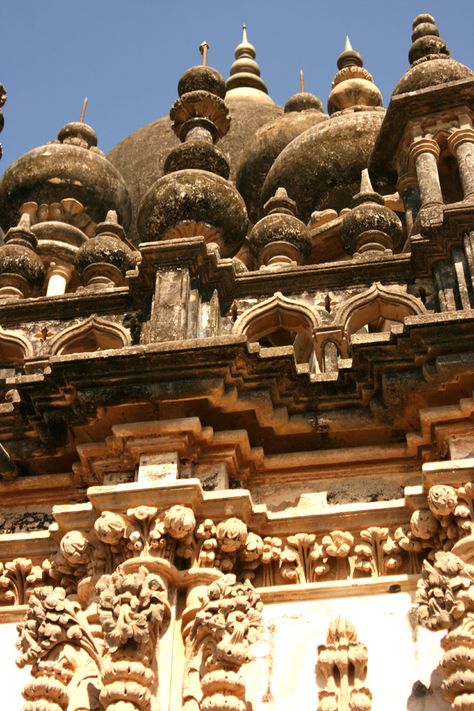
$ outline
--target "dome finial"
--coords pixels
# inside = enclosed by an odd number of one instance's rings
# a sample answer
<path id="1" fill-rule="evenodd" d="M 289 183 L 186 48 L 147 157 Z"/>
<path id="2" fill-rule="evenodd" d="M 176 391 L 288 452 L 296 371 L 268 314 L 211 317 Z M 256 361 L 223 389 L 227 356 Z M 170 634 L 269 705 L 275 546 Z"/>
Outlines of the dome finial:
<path id="1" fill-rule="evenodd" d="M 345 41 L 344 50 L 339 57 L 337 61 L 337 66 L 339 70 L 343 69 L 343 68 L 352 66 L 363 67 L 363 61 L 362 57 L 359 52 L 355 51 L 353 48 L 348 35 L 347 34 Z"/>
<path id="2" fill-rule="evenodd" d="M 203 41 L 199 46 L 199 50 L 202 56 L 202 66 L 207 66 L 207 56 L 209 48 L 209 44 L 205 41 Z"/>
<path id="3" fill-rule="evenodd" d="M 344 50 L 337 59 L 338 71 L 334 78 L 331 92 L 328 98 L 328 110 L 331 115 L 337 111 L 359 107 L 377 107 L 382 106 L 382 97 L 380 92 L 373 81 L 373 77 L 363 66 L 363 59 L 359 52 L 355 51 L 352 47 L 349 37 L 346 35 Z"/>
<path id="4" fill-rule="evenodd" d="M 305 89 L 304 80 L 304 74 L 303 69 L 300 69 L 299 75 L 299 79 L 300 93 L 304 93 Z"/>
<path id="5" fill-rule="evenodd" d="M 84 123 L 85 115 L 87 107 L 88 101 L 88 97 L 85 97 L 83 101 L 83 102 L 80 114 L 79 122 Z"/>
<path id="6" fill-rule="evenodd" d="M 255 60 L 256 56 L 256 49 L 248 40 L 247 27 L 244 22 L 242 32 L 242 41 L 236 48 L 234 53 L 235 59 L 230 70 L 230 76 L 227 80 L 227 92 L 237 89 L 246 89 L 257 90 L 268 95 L 268 91 L 264 81 L 260 78 L 260 68 L 258 64 Z"/>
<path id="7" fill-rule="evenodd" d="M 450 53 L 447 44 L 440 38 L 439 33 L 434 17 L 430 14 L 424 13 L 415 17 L 412 26 L 412 45 L 409 52 L 409 59 L 411 66 L 420 59 L 437 58 L 441 56 L 449 57 Z"/>

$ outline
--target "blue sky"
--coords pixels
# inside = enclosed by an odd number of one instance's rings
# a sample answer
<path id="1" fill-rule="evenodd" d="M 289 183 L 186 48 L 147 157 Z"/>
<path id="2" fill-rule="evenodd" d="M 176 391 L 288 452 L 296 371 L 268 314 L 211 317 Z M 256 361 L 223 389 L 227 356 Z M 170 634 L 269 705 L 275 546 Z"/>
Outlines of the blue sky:
<path id="1" fill-rule="evenodd" d="M 449 44 L 453 58 L 474 67 L 474 0 L 433 0 L 422 3 L 412 0 L 234 0 L 183 0 L 176 2 L 168 0 L 1 0 L 0 19 L 2 30 L 0 45 L 0 79 L 8 90 L 8 99 L 4 108 L 5 128 L 0 137 L 4 150 L 0 173 L 21 154 L 56 137 L 57 131 L 66 121 L 78 119 L 83 98 L 88 95 L 89 103 L 86 119 L 97 131 L 100 147 L 106 152 L 132 131 L 166 113 L 176 97 L 177 80 L 187 67 L 200 62 L 198 46 L 203 39 L 210 44 L 209 63 L 227 76 L 235 46 L 240 41 L 242 21 L 247 23 L 250 41 L 256 46 L 263 77 L 275 102 L 282 103 L 298 89 L 298 73 L 301 66 L 305 70 L 306 89 L 315 93 L 326 103 L 338 55 L 342 51 L 345 35 L 349 34 L 354 48 L 360 51 L 383 95 L 386 106 L 392 89 L 407 67 L 412 18 L 419 12 L 430 12 L 435 16 L 442 36 Z"/>

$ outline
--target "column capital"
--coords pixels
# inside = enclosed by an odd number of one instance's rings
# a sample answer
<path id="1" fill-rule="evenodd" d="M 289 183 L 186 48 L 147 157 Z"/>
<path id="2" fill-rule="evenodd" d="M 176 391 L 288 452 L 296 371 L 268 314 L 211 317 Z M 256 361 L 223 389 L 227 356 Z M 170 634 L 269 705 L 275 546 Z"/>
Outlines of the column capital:
<path id="1" fill-rule="evenodd" d="M 447 140 L 447 144 L 450 151 L 455 155 L 457 147 L 461 144 L 467 142 L 474 143 L 474 129 L 470 127 L 464 126 L 466 127 L 457 128 L 453 129 L 449 135 Z"/>
<path id="2" fill-rule="evenodd" d="M 438 160 L 440 153 L 440 148 L 438 143 L 431 137 L 426 136 L 424 137 L 416 137 L 409 148 L 409 157 L 410 163 L 415 161 L 419 155 L 427 153 L 431 154 Z"/>

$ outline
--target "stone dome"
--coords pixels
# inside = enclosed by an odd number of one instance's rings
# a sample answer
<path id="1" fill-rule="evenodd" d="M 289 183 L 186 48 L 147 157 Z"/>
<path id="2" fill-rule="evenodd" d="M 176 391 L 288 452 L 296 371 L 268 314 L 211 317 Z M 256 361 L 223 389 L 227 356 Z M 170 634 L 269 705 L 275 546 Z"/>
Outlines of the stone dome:
<path id="1" fill-rule="evenodd" d="M 330 119 L 320 121 L 290 142 L 278 156 L 267 174 L 261 193 L 261 204 L 265 203 L 279 187 L 284 187 L 292 199 L 296 201 L 300 219 L 308 221 L 312 212 L 316 210 L 333 209 L 339 211 L 351 204 L 352 196 L 358 192 L 361 172 L 366 166 L 384 117 L 381 94 L 373 82 L 372 76 L 363 67 L 362 56 L 353 50 L 347 37 L 344 51 L 338 59 L 338 69 L 328 101 Z M 379 182 L 375 188 L 382 193 L 386 193 L 390 186 Z"/>
<path id="2" fill-rule="evenodd" d="M 233 254 L 238 248 L 247 231 L 247 215 L 245 205 L 241 197 L 233 185 L 218 175 L 203 170 L 188 169 L 178 171 L 162 177 L 155 182 L 146 194 L 141 205 L 138 220 L 138 226 L 141 237 L 145 242 L 196 234 L 202 234 L 211 241 L 219 242 L 224 257 Z"/>
<path id="3" fill-rule="evenodd" d="M 380 109 L 354 112 L 343 111 L 309 129 L 293 140 L 280 154 L 269 171 L 262 190 L 262 202 L 266 201 L 280 187 L 285 187 L 290 197 L 296 201 L 300 218 L 307 222 L 313 211 L 332 208 L 338 211 L 350 205 L 353 195 L 358 191 L 361 172 L 366 166 L 384 117 L 384 111 Z M 393 191 L 393 187 L 380 180 L 376 185 L 378 192 L 385 193 Z"/>
<path id="4" fill-rule="evenodd" d="M 164 116 L 139 129 L 121 141 L 108 155 L 110 162 L 120 171 L 129 187 L 132 204 L 132 222 L 128 233 L 131 240 L 136 243 L 140 241 L 137 230 L 136 222 L 139 206 L 143 198 L 152 185 L 164 174 L 164 163 L 171 150 L 181 144 L 172 129 L 172 125 L 168 116 Z M 259 128 L 282 114 L 282 108 L 270 103 L 263 103 L 250 97 L 234 98 L 225 96 L 231 122 L 228 134 L 219 141 L 219 149 L 228 156 L 230 164 L 230 179 L 233 181 L 246 152 L 246 148 Z"/>
<path id="5" fill-rule="evenodd" d="M 231 75 L 226 83 L 225 103 L 229 111 L 230 127 L 227 133 L 219 142 L 219 149 L 230 160 L 230 180 L 234 183 L 240 166 L 247 154 L 247 148 L 259 128 L 281 116 L 283 109 L 275 105 L 268 93 L 255 58 L 255 48 L 248 43 L 245 27 L 242 40 L 235 50 L 236 60 L 231 68 Z M 132 221 L 128 234 L 131 241 L 137 243 L 142 239 L 137 232 L 137 220 L 139 207 L 145 195 L 151 187 L 166 171 L 179 169 L 179 149 L 173 153 L 173 165 L 165 167 L 165 162 L 171 151 L 180 145 L 168 116 L 163 116 L 132 133 L 111 150 L 108 157 L 112 164 L 120 171 L 129 187 L 132 203 Z M 199 70 L 207 86 L 216 91 L 221 89 L 220 81 L 214 79 L 214 71 Z M 187 70 L 181 79 L 181 91 L 195 86 L 195 67 Z M 201 148 L 203 162 L 208 162 L 208 150 Z M 180 149 L 187 154 L 188 148 Z M 223 174 L 215 165 L 216 172 Z"/>
<path id="6" fill-rule="evenodd" d="M 58 140 L 29 151 L 12 163 L 6 171 L 0 184 L 0 201 L 4 229 L 17 222 L 21 205 L 30 201 L 49 203 L 56 203 L 67 197 L 76 199 L 85 206 L 90 217 L 96 222 L 102 221 L 110 208 L 116 210 L 122 223 L 127 227 L 131 217 L 131 205 L 126 185 L 120 173 L 96 146 L 96 134 L 91 127 L 79 122 L 72 122 L 63 127 L 58 134 Z"/>
<path id="7" fill-rule="evenodd" d="M 471 69 L 451 58 L 447 44 L 439 36 L 439 31 L 432 16 L 427 14 L 422 14 L 417 16 L 413 22 L 412 43 L 409 54 L 410 67 L 394 89 L 393 95 L 400 94 L 440 85 L 450 82 L 474 77 L 474 73 Z"/>
<path id="8" fill-rule="evenodd" d="M 313 94 L 301 93 L 290 98 L 285 106 L 285 113 L 274 120 L 267 123 L 260 127 L 247 145 L 238 169 L 236 179 L 236 184 L 246 203 L 250 221 L 254 223 L 259 219 L 260 195 L 267 174 L 275 160 L 285 147 L 298 136 L 310 128 L 328 119 L 327 115 L 323 111 L 321 102 Z"/>

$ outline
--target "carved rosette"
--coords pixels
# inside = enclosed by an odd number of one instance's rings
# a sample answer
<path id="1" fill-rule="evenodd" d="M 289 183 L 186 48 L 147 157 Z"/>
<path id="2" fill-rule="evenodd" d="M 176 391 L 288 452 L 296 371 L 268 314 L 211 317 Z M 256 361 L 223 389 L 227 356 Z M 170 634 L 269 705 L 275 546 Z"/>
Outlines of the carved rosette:
<path id="1" fill-rule="evenodd" d="M 242 666 L 251 659 L 251 645 L 257 641 L 261 630 L 262 620 L 262 604 L 259 596 L 249 581 L 238 583 L 234 575 L 227 575 L 209 585 L 202 601 L 202 607 L 197 613 L 187 643 L 187 666 L 186 679 L 183 692 L 184 709 L 198 708 L 202 711 L 246 711 L 247 707 L 245 699 L 245 683 L 240 671 Z"/>
<path id="2" fill-rule="evenodd" d="M 318 656 L 316 668 L 317 679 L 320 683 L 321 689 L 319 693 L 318 711 L 370 711 L 371 707 L 372 695 L 370 691 L 365 685 L 368 657 L 367 648 L 358 641 L 356 628 L 348 619 L 338 618 L 330 624 L 326 645 L 318 646 Z"/>

